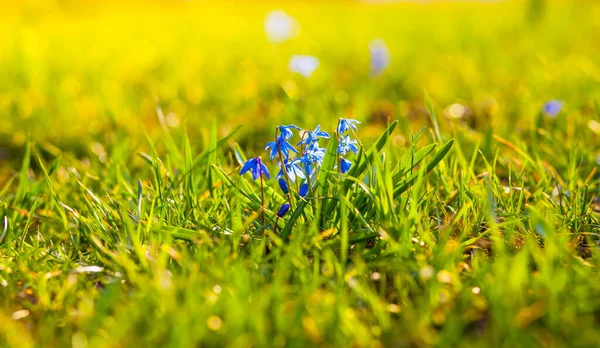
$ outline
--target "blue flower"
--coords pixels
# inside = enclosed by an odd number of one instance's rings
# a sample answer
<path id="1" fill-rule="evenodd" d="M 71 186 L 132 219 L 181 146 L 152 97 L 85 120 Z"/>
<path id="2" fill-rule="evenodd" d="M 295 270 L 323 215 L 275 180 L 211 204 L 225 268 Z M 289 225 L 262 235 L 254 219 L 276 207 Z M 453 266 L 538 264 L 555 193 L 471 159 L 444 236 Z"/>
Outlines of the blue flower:
<path id="1" fill-rule="evenodd" d="M 341 155 L 345 155 L 348 153 L 347 152 L 351 151 L 356 154 L 358 152 L 357 141 L 352 139 L 347 135 L 339 142 L 337 153 Z"/>
<path id="2" fill-rule="evenodd" d="M 313 131 L 308 131 L 306 132 L 307 136 L 296 145 L 303 145 L 303 144 L 308 147 L 309 146 L 315 144 L 320 138 L 329 139 L 330 135 L 326 132 L 320 130 L 320 125 L 317 125 L 316 129 Z"/>
<path id="3" fill-rule="evenodd" d="M 322 165 L 324 158 L 326 152 L 324 148 L 318 147 L 318 143 L 314 143 L 298 160 L 304 167 L 306 172 L 310 177 L 313 173 L 313 169 L 315 168 L 315 165 Z"/>
<path id="4" fill-rule="evenodd" d="M 300 197 L 304 197 L 308 194 L 309 188 L 308 183 L 303 183 L 300 187 L 299 191 L 299 195 Z"/>
<path id="5" fill-rule="evenodd" d="M 314 143 L 313 145 L 309 147 L 305 153 L 299 160 L 301 163 L 308 164 L 322 164 L 324 157 L 327 151 L 323 148 L 318 147 L 318 143 Z"/>
<path id="6" fill-rule="evenodd" d="M 297 177 L 304 178 L 305 178 L 305 175 L 302 169 L 298 163 L 302 163 L 298 160 L 294 160 L 292 161 L 286 158 L 284 161 L 285 165 L 285 169 L 288 175 L 289 179 L 293 182 L 295 182 Z M 283 168 L 281 168 L 281 163 L 280 165 L 280 169 L 278 175 L 277 173 L 277 177 L 283 177 L 284 175 Z"/>
<path id="7" fill-rule="evenodd" d="M 342 118 L 339 120 L 337 132 L 340 136 L 351 129 L 352 129 L 357 132 L 357 128 L 356 125 L 361 123 L 359 121 L 352 119 L 344 119 Z"/>
<path id="8" fill-rule="evenodd" d="M 279 209 L 277 213 L 277 216 L 281 218 L 282 217 L 289 211 L 290 207 L 290 205 L 286 203 L 284 203 Z"/>
<path id="9" fill-rule="evenodd" d="M 286 139 L 282 134 L 275 140 L 277 141 L 270 142 L 266 145 L 265 150 L 271 149 L 270 152 L 270 159 L 274 159 L 278 154 L 280 150 L 284 157 L 288 159 L 290 151 L 295 153 L 299 153 Z"/>
<path id="10" fill-rule="evenodd" d="M 290 60 L 289 65 L 289 70 L 295 73 L 298 73 L 307 78 L 310 77 L 320 64 L 318 59 L 314 57 L 306 55 L 293 55 Z"/>
<path id="11" fill-rule="evenodd" d="M 349 171 L 352 164 L 352 162 L 343 158 L 341 158 L 340 165 L 340 169 L 342 174 L 344 174 L 348 172 Z"/>
<path id="12" fill-rule="evenodd" d="M 542 109 L 542 112 L 547 116 L 551 118 L 553 118 L 557 116 L 561 111 L 565 102 L 558 100 L 552 100 L 545 103 Z"/>
<path id="13" fill-rule="evenodd" d="M 390 53 L 385 43 L 382 39 L 376 39 L 370 42 L 369 47 L 371 62 L 371 76 L 377 76 L 381 75 L 384 71 L 390 64 Z"/>
<path id="14" fill-rule="evenodd" d="M 295 125 L 280 125 L 279 128 L 281 134 L 286 140 L 291 138 L 293 135 L 292 131 L 289 129 L 293 128 L 292 129 L 300 130 L 301 128 Z"/>
<path id="15" fill-rule="evenodd" d="M 268 170 L 266 166 L 262 162 L 261 157 L 257 157 L 248 160 L 245 162 L 240 171 L 240 175 L 242 175 L 249 171 L 251 172 L 254 181 L 255 180 L 264 175 L 268 179 L 270 179 L 270 175 Z"/>
<path id="16" fill-rule="evenodd" d="M 278 183 L 282 191 L 286 194 L 290 193 L 289 192 L 289 189 L 287 183 L 287 181 L 282 177 L 280 177 L 278 181 Z"/>

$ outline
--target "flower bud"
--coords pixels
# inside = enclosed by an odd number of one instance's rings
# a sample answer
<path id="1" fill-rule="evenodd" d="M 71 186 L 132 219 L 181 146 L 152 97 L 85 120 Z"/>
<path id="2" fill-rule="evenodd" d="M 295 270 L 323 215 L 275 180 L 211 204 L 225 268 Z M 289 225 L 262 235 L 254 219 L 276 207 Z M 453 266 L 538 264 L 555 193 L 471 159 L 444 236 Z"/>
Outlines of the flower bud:
<path id="1" fill-rule="evenodd" d="M 303 183 L 300 187 L 299 192 L 299 196 L 301 197 L 305 197 L 307 194 L 309 190 L 309 187 L 307 183 Z"/>
<path id="2" fill-rule="evenodd" d="M 280 177 L 278 181 L 278 183 L 282 191 L 286 194 L 288 194 L 289 190 L 286 180 L 282 177 Z"/>
<path id="3" fill-rule="evenodd" d="M 284 204 L 282 204 L 282 205 L 279 209 L 277 213 L 277 216 L 281 218 L 282 217 L 289 211 L 290 207 L 290 205 L 286 203 Z"/>

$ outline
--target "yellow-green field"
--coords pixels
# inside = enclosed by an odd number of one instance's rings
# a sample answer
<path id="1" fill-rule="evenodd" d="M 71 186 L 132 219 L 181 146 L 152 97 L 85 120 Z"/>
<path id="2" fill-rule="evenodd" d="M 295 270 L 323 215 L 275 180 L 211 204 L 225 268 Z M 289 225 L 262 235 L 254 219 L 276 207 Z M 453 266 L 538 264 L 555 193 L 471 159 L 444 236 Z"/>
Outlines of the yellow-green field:
<path id="1" fill-rule="evenodd" d="M 348 1 L 39 1 L 15 1 L 0 6 L 0 346 L 236 346 L 595 346 L 600 339 L 600 2 L 579 0 L 473 1 L 371 3 Z M 264 148 L 289 123 L 312 131 L 318 124 L 332 136 L 319 142 L 325 156 L 316 164 L 306 197 L 297 192 L 302 182 L 290 183 L 290 195 L 284 194 L 276 177 L 281 153 L 271 160 Z M 264 30 L 267 13 L 281 8 L 296 21 L 294 35 L 283 43 L 270 43 Z M 358 139 L 357 154 L 339 152 L 341 137 L 335 129 L 342 118 L 359 120 L 358 130 L 345 133 Z M 389 66 L 378 76 L 372 76 L 369 44 L 382 38 L 390 54 Z M 289 70 L 291 56 L 314 55 L 320 64 L 309 78 Z M 246 160 L 259 155 L 272 175 L 265 182 L 239 172 Z M 553 100 L 563 107 L 555 115 L 543 109 Z M 342 156 L 353 163 L 348 172 L 342 169 Z M 290 211 L 277 217 L 280 206 L 290 203 Z M 299 157 L 312 150 L 298 145 Z M 304 134 L 294 131 L 294 147 Z"/>

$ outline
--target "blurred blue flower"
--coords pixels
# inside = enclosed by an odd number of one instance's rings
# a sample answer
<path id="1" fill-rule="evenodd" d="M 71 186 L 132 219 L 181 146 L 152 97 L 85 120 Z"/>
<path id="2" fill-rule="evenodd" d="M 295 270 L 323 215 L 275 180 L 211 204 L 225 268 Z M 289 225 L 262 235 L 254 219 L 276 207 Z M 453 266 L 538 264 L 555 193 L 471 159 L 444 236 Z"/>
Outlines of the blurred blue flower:
<path id="1" fill-rule="evenodd" d="M 337 132 L 340 136 L 351 129 L 352 129 L 357 132 L 357 129 L 356 125 L 361 123 L 359 121 L 352 119 L 344 119 L 342 118 L 339 120 Z"/>
<path id="2" fill-rule="evenodd" d="M 295 125 L 280 125 L 279 128 L 281 135 L 282 136 L 287 140 L 289 140 L 293 135 L 292 131 L 289 129 L 293 129 L 300 130 L 301 128 Z"/>
<path id="3" fill-rule="evenodd" d="M 242 175 L 249 171 L 250 171 L 254 180 L 255 180 L 264 175 L 268 179 L 270 179 L 270 175 L 268 170 L 266 166 L 262 162 L 261 157 L 257 157 L 248 160 L 245 162 L 240 171 L 240 175 Z"/>
<path id="4" fill-rule="evenodd" d="M 289 189 L 286 180 L 282 177 L 280 177 L 278 181 L 278 183 L 281 189 L 285 194 L 289 193 Z"/>
<path id="5" fill-rule="evenodd" d="M 342 174 L 344 174 L 348 172 L 352 164 L 352 162 L 346 159 L 342 158 L 341 157 L 340 165 L 340 169 Z"/>
<path id="6" fill-rule="evenodd" d="M 371 71 L 371 76 L 378 76 L 382 74 L 389 65 L 391 56 L 389 51 L 383 39 L 375 39 L 369 43 L 369 44 Z"/>
<path id="7" fill-rule="evenodd" d="M 313 131 L 307 131 L 306 134 L 307 134 L 305 138 L 298 143 L 297 145 L 305 145 L 305 147 L 309 147 L 317 142 L 320 138 L 329 139 L 330 135 L 326 132 L 320 130 L 320 125 L 317 125 L 316 129 Z"/>
<path id="8" fill-rule="evenodd" d="M 281 218 L 282 217 L 289 211 L 290 207 L 290 205 L 286 203 L 284 203 L 279 209 L 277 213 L 277 216 Z"/>
<path id="9" fill-rule="evenodd" d="M 309 147 L 303 155 L 303 156 L 298 159 L 299 162 L 304 165 L 305 170 L 309 177 L 314 174 L 313 171 L 316 165 L 322 165 L 324 158 L 326 152 L 324 148 L 319 148 L 316 142 L 309 146 Z"/>
<path id="10" fill-rule="evenodd" d="M 290 160 L 286 157 L 284 160 L 285 169 L 287 173 L 290 180 L 290 181 L 295 182 L 297 177 L 304 178 L 305 178 L 305 176 L 304 172 L 300 166 L 299 163 L 301 163 L 300 160 Z M 278 175 L 277 173 L 277 177 L 283 177 L 284 175 L 283 168 L 281 168 L 281 163 L 280 165 L 280 169 Z"/>
<path id="11" fill-rule="evenodd" d="M 268 40 L 274 43 L 280 43 L 285 41 L 289 39 L 294 36 L 297 25 L 292 17 L 282 10 L 273 10 L 266 15 L 264 25 L 265 32 L 267 36 Z"/>
<path id="12" fill-rule="evenodd" d="M 293 55 L 290 60 L 289 65 L 289 70 L 295 73 L 298 73 L 307 78 L 310 77 L 320 64 L 318 59 L 314 57 L 306 55 Z"/>
<path id="13" fill-rule="evenodd" d="M 547 116 L 551 118 L 553 118 L 557 116 L 561 111 L 565 102 L 558 100 L 552 100 L 545 103 L 542 109 L 542 112 Z"/>
<path id="14" fill-rule="evenodd" d="M 300 187 L 299 191 L 299 195 L 300 197 L 304 197 L 308 194 L 309 188 L 308 183 L 303 183 Z"/>
<path id="15" fill-rule="evenodd" d="M 346 155 L 348 153 L 347 152 L 351 151 L 356 154 L 358 152 L 357 141 L 352 139 L 347 135 L 343 138 L 342 138 L 338 145 L 338 154 L 342 155 Z"/>
<path id="16" fill-rule="evenodd" d="M 290 151 L 295 153 L 299 153 L 286 139 L 282 133 L 276 140 L 277 141 L 270 142 L 266 145 L 265 150 L 270 149 L 270 159 L 274 159 L 278 154 L 280 150 L 284 158 L 288 158 Z"/>
<path id="17" fill-rule="evenodd" d="M 316 142 L 310 146 L 304 154 L 299 160 L 303 163 L 315 164 L 322 164 L 326 151 L 324 148 L 320 148 Z"/>

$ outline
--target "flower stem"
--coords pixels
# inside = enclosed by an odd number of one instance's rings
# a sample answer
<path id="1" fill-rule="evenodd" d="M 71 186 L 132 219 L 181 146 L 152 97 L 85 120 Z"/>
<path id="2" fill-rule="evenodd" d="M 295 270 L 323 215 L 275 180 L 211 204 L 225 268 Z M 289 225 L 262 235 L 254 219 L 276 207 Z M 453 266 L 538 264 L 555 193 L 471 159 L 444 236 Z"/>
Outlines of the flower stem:
<path id="1" fill-rule="evenodd" d="M 288 191 L 291 187 L 291 181 L 289 177 L 283 156 L 283 154 L 278 144 L 277 140 L 279 133 L 279 127 L 276 127 L 275 140 L 275 145 L 277 148 L 282 170 L 284 174 L 284 178 L 288 187 Z M 292 209 L 295 209 L 295 202 L 293 202 L 291 196 L 288 192 L 286 195 Z"/>
<path id="2" fill-rule="evenodd" d="M 260 181 L 261 187 L 261 208 L 262 222 L 263 227 L 265 223 L 265 204 L 264 187 L 263 172 L 262 167 L 259 162 Z"/>

